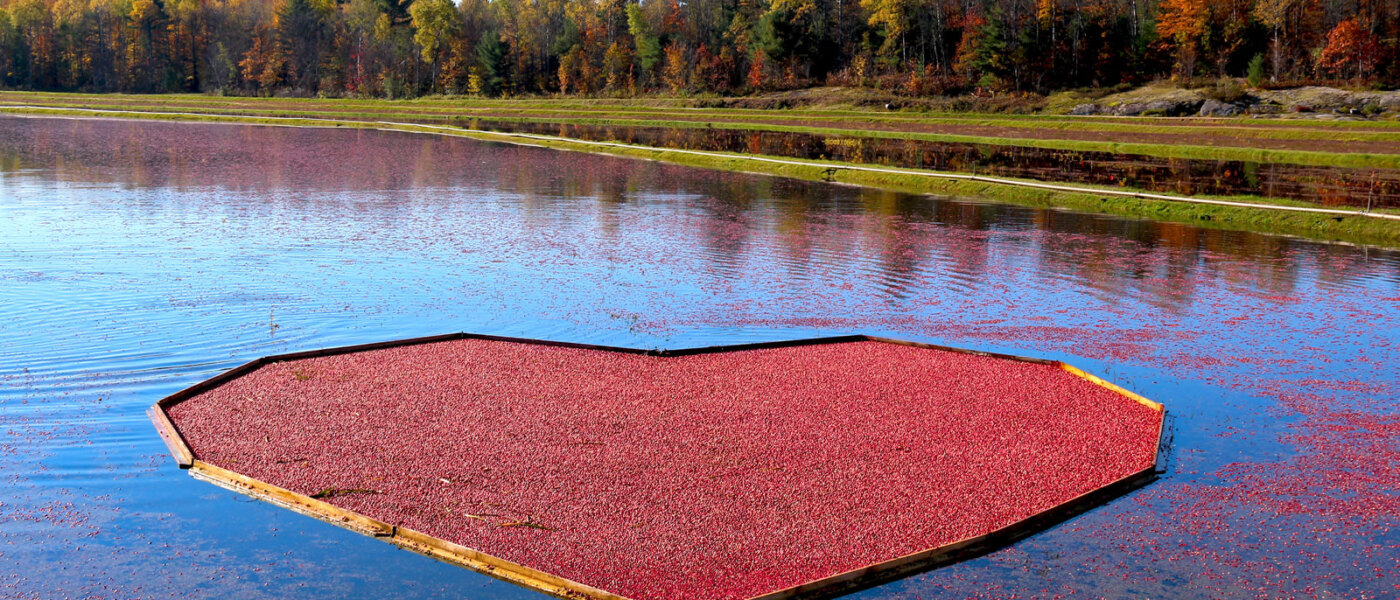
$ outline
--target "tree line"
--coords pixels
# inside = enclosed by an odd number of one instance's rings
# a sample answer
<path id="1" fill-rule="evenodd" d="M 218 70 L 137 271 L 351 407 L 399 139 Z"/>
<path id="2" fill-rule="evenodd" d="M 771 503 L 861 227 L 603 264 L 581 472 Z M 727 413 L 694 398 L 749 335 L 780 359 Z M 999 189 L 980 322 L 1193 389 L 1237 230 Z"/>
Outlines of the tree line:
<path id="1" fill-rule="evenodd" d="M 0 0 L 0 85 L 15 89 L 407 97 L 433 93 L 499 95 L 542 94 L 626 95 L 657 92 L 738 94 L 821 85 L 875 86 L 910 95 L 1014 91 L 1047 92 L 1059 89 L 1139 83 L 1168 76 L 1183 78 L 1247 76 L 1255 82 L 1283 85 L 1320 81 L 1386 86 L 1400 85 L 1400 3 L 1395 0 L 683 0 L 206 0 Z"/>

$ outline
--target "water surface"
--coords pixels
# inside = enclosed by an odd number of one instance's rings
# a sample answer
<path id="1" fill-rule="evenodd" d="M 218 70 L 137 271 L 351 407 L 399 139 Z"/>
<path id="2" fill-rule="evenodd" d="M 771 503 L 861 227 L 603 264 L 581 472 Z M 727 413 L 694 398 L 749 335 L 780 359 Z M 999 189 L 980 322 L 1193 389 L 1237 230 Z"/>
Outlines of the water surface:
<path id="1" fill-rule="evenodd" d="M 537 595 L 194 480 L 175 468 L 142 411 L 165 395 L 261 355 L 458 331 L 641 347 L 675 348 L 849 333 L 867 333 L 1067 360 L 1167 405 L 1175 426 L 1168 474 L 1150 487 L 992 555 L 862 592 L 860 598 L 999 597 L 1386 597 L 1397 589 L 1400 502 L 1400 256 L 1391 251 L 962 200 L 933 198 L 407 133 L 198 124 L 0 117 L 0 598 L 283 597 L 533 598 Z"/>
<path id="2" fill-rule="evenodd" d="M 1368 209 L 1400 208 L 1400 170 L 1300 165 L 1277 162 L 1169 158 L 1102 151 L 1057 150 L 1023 146 L 802 133 L 729 128 L 565 124 L 458 117 L 454 120 L 470 129 L 541 134 L 596 141 L 613 141 L 657 147 L 758 154 L 1030 179 L 1061 183 L 1083 183 L 1186 195 L 1257 196 L 1302 200 L 1328 206 Z"/>

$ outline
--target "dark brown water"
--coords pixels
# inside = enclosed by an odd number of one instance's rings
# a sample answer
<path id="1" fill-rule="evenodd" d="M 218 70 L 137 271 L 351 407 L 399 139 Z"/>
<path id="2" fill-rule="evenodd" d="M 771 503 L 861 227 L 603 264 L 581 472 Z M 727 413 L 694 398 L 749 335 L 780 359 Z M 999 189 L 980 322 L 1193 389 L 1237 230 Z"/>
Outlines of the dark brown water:
<path id="1" fill-rule="evenodd" d="M 1251 195 L 1304 200 L 1328 206 L 1359 208 L 1400 208 L 1400 170 L 1317 167 L 1287 164 L 1213 160 L 1169 159 L 1149 156 L 980 144 L 936 142 L 712 128 L 678 128 L 584 125 L 462 119 L 460 125 L 493 131 L 544 134 L 596 141 L 615 141 L 667 148 L 748 153 L 810 159 L 828 159 L 859 163 L 1031 179 L 1054 182 L 1121 186 L 1175 194 L 1219 196 Z"/>
<path id="2" fill-rule="evenodd" d="M 1145 221 L 935 198 L 409 133 L 176 123 L 0 117 L 0 598 L 535 598 L 539 595 L 196 481 L 175 467 L 143 412 L 156 399 L 261 355 L 460 331 L 644 348 L 681 348 L 860 332 L 1068 361 L 1165 404 L 1175 425 L 1169 473 L 1151 486 L 989 556 L 861 592 L 861 599 L 998 598 L 1378 598 L 1394 596 L 1400 554 L 1400 256 L 1395 252 Z"/>

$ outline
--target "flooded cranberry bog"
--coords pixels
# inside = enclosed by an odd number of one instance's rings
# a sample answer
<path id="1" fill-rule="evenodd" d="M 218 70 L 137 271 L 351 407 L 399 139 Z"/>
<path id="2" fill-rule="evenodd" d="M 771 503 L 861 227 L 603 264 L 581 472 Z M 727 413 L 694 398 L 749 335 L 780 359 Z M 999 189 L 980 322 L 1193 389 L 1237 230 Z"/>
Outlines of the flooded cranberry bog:
<path id="1" fill-rule="evenodd" d="M 1155 482 L 990 553 L 855 592 L 850 598 L 1011 597 L 1391 597 L 1399 589 L 1400 399 L 1400 256 L 1395 251 L 1058 211 L 955 201 L 541 149 L 390 132 L 314 130 L 204 124 L 0 118 L 0 496 L 0 596 L 19 598 L 289 597 L 536 598 L 539 594 L 186 476 L 178 470 L 143 412 L 151 403 L 259 357 L 458 331 L 641 349 L 708 347 L 859 333 L 1067 362 L 1169 407 L 1169 446 Z M 783 525 L 759 519 L 735 527 L 780 535 Z M 351 493 L 339 500 L 372 503 L 384 495 Z M 837 514 L 829 520 L 835 530 L 856 518 Z M 270 461 L 291 471 L 300 455 Z"/>
<path id="2" fill-rule="evenodd" d="M 116 115 L 193 119 L 330 119 L 339 123 L 449 124 L 480 131 L 517 134 L 539 134 L 593 142 L 613 142 L 667 149 L 722 152 L 909 168 L 1076 185 L 1087 184 L 1178 195 L 1292 200 L 1318 206 L 1370 210 L 1400 210 L 1400 171 L 1394 158 L 1400 150 L 1400 134 L 1386 121 L 1313 122 L 1283 119 L 1179 119 L 994 115 L 960 115 L 865 111 L 717 110 L 602 103 L 572 103 L 541 100 L 486 101 L 457 99 L 422 102 L 228 98 L 197 96 L 163 97 L 161 102 L 137 96 L 9 93 L 0 98 L 0 108 L 43 114 L 91 109 Z"/>
<path id="3" fill-rule="evenodd" d="M 1400 209 L 1400 169 L 1330 167 L 1268 162 L 1166 158 L 1132 154 L 973 143 L 940 142 L 863 136 L 840 136 L 727 128 L 685 128 L 559 124 L 545 122 L 478 119 L 460 120 L 465 127 L 490 131 L 552 135 L 594 141 L 611 141 L 676 149 L 737 152 L 808 159 L 824 159 L 845 162 L 1030 179 L 1053 182 L 1121 186 L 1155 192 L 1216 196 L 1257 196 L 1307 201 L 1321 205 L 1370 209 Z"/>

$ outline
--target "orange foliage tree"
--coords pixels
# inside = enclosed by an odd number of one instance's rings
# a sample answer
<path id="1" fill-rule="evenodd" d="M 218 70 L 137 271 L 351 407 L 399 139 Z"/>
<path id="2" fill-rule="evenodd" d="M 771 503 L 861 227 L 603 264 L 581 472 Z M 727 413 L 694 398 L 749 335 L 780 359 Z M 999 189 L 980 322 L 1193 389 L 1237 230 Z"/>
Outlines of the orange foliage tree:
<path id="1" fill-rule="evenodd" d="M 1207 0 L 1163 0 L 1159 8 L 1159 19 L 1157 25 L 1158 34 L 1175 46 L 1177 55 L 1176 67 L 1179 74 L 1188 77 L 1194 75 L 1195 65 L 1201 42 L 1207 35 L 1210 23 L 1210 6 Z"/>
<path id="2" fill-rule="evenodd" d="M 1318 61 L 1318 69 L 1326 73 L 1341 77 L 1351 76 L 1359 80 L 1373 72 L 1380 49 L 1379 39 L 1355 17 L 1340 22 L 1327 36 L 1327 44 L 1321 51 Z"/>
<path id="3" fill-rule="evenodd" d="M 688 87 L 688 76 L 691 69 L 687 59 L 685 50 L 680 44 L 672 43 L 664 50 L 665 62 L 663 73 L 663 80 L 673 94 L 677 94 Z"/>

